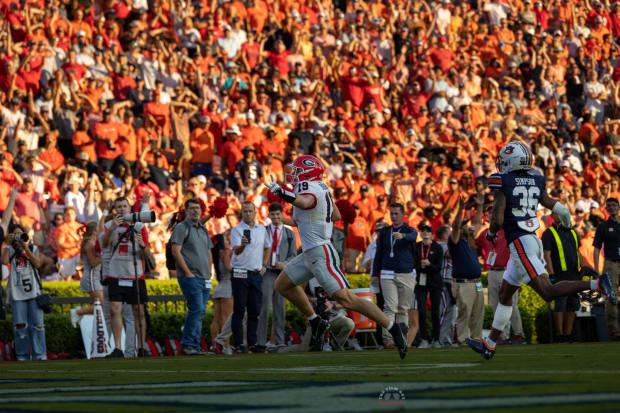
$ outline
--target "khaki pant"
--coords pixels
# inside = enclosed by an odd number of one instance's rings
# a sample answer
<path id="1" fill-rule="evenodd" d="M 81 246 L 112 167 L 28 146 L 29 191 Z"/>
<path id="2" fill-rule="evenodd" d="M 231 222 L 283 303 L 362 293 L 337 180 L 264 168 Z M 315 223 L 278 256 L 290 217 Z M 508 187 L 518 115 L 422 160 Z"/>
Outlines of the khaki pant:
<path id="1" fill-rule="evenodd" d="M 620 335 L 620 329 L 618 325 L 618 305 L 612 305 L 607 299 L 605 302 L 605 314 L 606 322 L 609 333 L 611 336 Z M 604 264 L 604 270 L 609 276 L 613 287 L 616 292 L 618 292 L 620 272 L 620 262 L 615 262 L 607 259 Z"/>
<path id="2" fill-rule="evenodd" d="M 381 287 L 384 299 L 384 313 L 391 322 L 398 323 L 403 323 L 408 324 L 408 311 L 411 305 L 415 286 L 415 279 L 413 273 L 394 273 L 394 279 L 385 279 L 381 278 Z M 392 339 L 391 335 L 385 328 L 383 332 L 384 341 L 391 343 Z"/>
<path id="3" fill-rule="evenodd" d="M 512 303 L 512 312 L 509 325 L 508 323 L 501 338 L 509 339 L 510 328 L 511 326 L 516 336 L 524 337 L 522 322 L 518 306 L 518 300 L 519 296 L 517 291 L 514 293 Z M 494 314 L 498 304 L 499 293 L 504 271 L 490 270 L 488 272 L 488 290 L 489 302 L 492 307 Z"/>
<path id="4" fill-rule="evenodd" d="M 457 336 L 458 343 L 464 343 L 468 336 L 474 339 L 481 339 L 484 314 L 484 298 L 483 291 L 477 291 L 476 282 L 466 282 L 462 283 L 457 283 L 457 298 L 458 316 L 456 324 Z"/>

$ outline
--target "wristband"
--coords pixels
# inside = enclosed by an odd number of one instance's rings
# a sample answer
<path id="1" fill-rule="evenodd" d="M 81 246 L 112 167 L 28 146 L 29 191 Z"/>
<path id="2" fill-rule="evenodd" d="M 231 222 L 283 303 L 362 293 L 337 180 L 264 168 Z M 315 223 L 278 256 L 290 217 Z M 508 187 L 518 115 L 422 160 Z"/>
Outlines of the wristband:
<path id="1" fill-rule="evenodd" d="M 296 194 L 290 191 L 284 190 L 286 189 L 281 189 L 281 191 L 279 194 L 278 192 L 278 196 L 287 202 L 292 203 L 296 200 L 297 196 Z"/>

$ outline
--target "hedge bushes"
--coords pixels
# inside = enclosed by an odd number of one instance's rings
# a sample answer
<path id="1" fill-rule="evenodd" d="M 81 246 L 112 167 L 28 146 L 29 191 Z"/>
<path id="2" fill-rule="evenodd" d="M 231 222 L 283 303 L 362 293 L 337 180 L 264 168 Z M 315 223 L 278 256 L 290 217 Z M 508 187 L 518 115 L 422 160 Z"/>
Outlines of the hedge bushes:
<path id="1" fill-rule="evenodd" d="M 524 286 L 521 292 L 519 304 L 523 325 L 525 337 L 527 341 L 549 342 L 551 332 L 547 312 L 547 305 L 530 287 Z M 83 348 L 80 331 L 72 327 L 67 312 L 62 313 L 60 306 L 55 306 L 55 313 L 45 315 L 46 331 L 48 349 L 53 352 L 76 352 Z M 150 305 L 151 324 L 148 335 L 159 341 L 163 341 L 169 334 L 180 335 L 185 316 L 185 312 L 175 312 L 173 305 L 168 303 L 168 313 L 154 311 L 154 304 Z M 85 296 L 79 289 L 79 282 L 60 282 L 43 282 L 44 290 L 53 297 L 70 296 Z M 167 295 L 182 294 L 176 280 L 161 281 L 155 280 L 147 280 L 147 290 L 149 295 Z M 305 324 L 303 318 L 297 309 L 287 302 L 287 318 L 291 323 L 293 327 L 303 330 Z M 368 274 L 355 274 L 347 276 L 352 288 L 368 288 Z M 203 334 L 207 340 L 211 340 L 209 327 L 213 318 L 212 305 L 210 301 L 207 313 L 203 321 Z M 0 338 L 11 338 L 13 334 L 11 320 L 0 321 Z M 490 306 L 486 306 L 485 311 L 484 328 L 489 329 L 492 323 L 493 313 Z"/>

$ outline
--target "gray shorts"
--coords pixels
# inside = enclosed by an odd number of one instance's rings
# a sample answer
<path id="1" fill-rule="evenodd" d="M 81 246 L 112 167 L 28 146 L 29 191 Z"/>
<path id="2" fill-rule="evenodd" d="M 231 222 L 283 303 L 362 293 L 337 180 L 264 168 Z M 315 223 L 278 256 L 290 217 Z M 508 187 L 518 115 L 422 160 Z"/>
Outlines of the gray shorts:
<path id="1" fill-rule="evenodd" d="M 95 291 L 102 291 L 103 289 L 101 282 L 101 266 L 99 265 L 91 270 L 87 275 L 86 271 L 82 276 L 80 280 L 80 289 L 82 292 L 89 293 Z"/>
<path id="2" fill-rule="evenodd" d="M 350 285 L 340 267 L 340 260 L 334 247 L 330 243 L 314 247 L 293 258 L 286 266 L 284 271 L 295 285 L 301 285 L 315 277 L 319 283 L 331 297 L 339 289 L 350 288 Z"/>
<path id="3" fill-rule="evenodd" d="M 229 298 L 233 298 L 232 290 L 230 274 L 228 276 L 219 281 L 217 285 L 213 289 L 211 296 L 212 299 Z"/>

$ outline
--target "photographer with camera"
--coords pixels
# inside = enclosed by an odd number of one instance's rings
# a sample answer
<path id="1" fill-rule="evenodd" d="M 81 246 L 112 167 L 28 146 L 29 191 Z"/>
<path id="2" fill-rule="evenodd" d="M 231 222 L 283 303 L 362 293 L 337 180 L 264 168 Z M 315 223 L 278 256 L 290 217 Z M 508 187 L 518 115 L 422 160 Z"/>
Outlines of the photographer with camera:
<path id="1" fill-rule="evenodd" d="M 316 278 L 312 278 L 308 283 L 307 293 L 309 291 L 309 298 L 317 315 L 331 323 L 329 328 L 331 339 L 335 340 L 331 343 L 330 347 L 336 347 L 335 350 L 342 350 L 349 336 L 355 327 L 354 321 L 347 317 L 346 310 L 338 303 L 329 299 L 329 297 L 325 291 L 320 285 Z"/>
<path id="2" fill-rule="evenodd" d="M 38 272 L 40 265 L 40 256 L 37 246 L 29 243 L 29 238 L 21 225 L 11 224 L 9 234 L 6 240 L 7 246 L 2 253 L 1 262 L 5 265 L 10 264 L 9 279 L 7 285 L 7 296 L 12 308 L 12 313 L 15 341 L 15 349 L 17 360 L 22 361 L 31 360 L 47 360 L 44 319 L 44 312 L 35 299 L 43 293 Z"/>
<path id="3" fill-rule="evenodd" d="M 112 220 L 105 224 L 105 233 L 102 239 L 102 245 L 106 248 L 111 248 L 108 277 L 107 282 L 113 333 L 116 347 L 109 356 L 112 358 L 124 356 L 120 347 L 122 330 L 122 303 L 131 304 L 136 322 L 138 337 L 138 357 L 145 357 L 147 353 L 144 347 L 146 332 L 145 305 L 148 299 L 146 291 L 145 274 L 145 262 L 151 255 L 148 243 L 148 232 L 144 222 L 151 222 L 155 221 L 154 211 L 143 211 L 139 213 L 130 213 L 131 208 L 126 198 L 116 198 L 114 205 L 116 214 Z"/>

